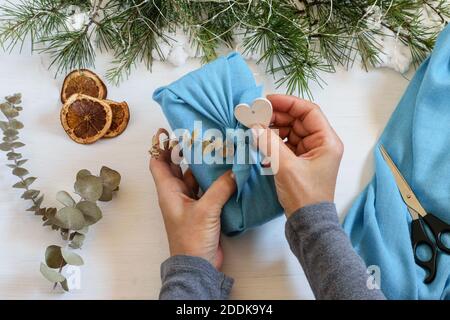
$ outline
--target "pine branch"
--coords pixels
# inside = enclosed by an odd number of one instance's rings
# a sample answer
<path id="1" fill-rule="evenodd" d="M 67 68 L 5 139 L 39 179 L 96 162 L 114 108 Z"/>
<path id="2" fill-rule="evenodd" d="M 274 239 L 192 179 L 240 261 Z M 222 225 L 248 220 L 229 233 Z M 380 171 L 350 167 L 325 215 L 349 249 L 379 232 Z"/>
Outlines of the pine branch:
<path id="1" fill-rule="evenodd" d="M 336 65 L 349 66 L 359 57 L 366 69 L 378 64 L 383 49 L 378 39 L 390 31 L 403 43 L 409 46 L 415 64 L 420 63 L 433 48 L 439 30 L 445 26 L 450 18 L 450 2 L 445 0 L 432 1 L 426 0 L 263 0 L 259 1 L 239 0 L 192 1 L 188 0 L 71 0 L 21 0 L 15 4 L 8 2 L 0 8 L 0 42 L 6 50 L 10 50 L 30 39 L 34 51 L 49 53 L 58 74 L 78 68 L 92 67 L 95 62 L 95 49 L 112 52 L 114 56 L 112 68 L 108 72 L 108 79 L 117 84 L 126 77 L 137 63 L 143 63 L 150 71 L 155 53 L 165 58 L 158 44 L 171 41 L 171 33 L 180 28 L 187 32 L 193 45 L 202 53 L 204 62 L 214 59 L 220 47 L 234 47 L 234 34 L 238 29 L 243 31 L 245 52 L 259 53 L 261 57 L 258 62 L 267 65 L 267 71 L 275 76 L 279 84 L 286 87 L 287 92 L 310 96 L 309 82 L 323 83 L 319 75 L 323 72 L 334 72 Z M 87 14 L 87 22 L 78 30 L 68 27 L 68 22 L 74 13 Z M 374 7 L 380 10 L 380 29 L 371 27 L 367 20 L 374 15 Z M 424 9 L 435 17 L 436 26 L 428 26 L 423 19 Z"/>
<path id="2" fill-rule="evenodd" d="M 21 1 L 15 4 L 8 1 L 6 5 L 0 6 L 1 15 L 0 20 L 2 24 L 0 30 L 0 41 L 7 49 L 11 50 L 19 43 L 22 45 L 28 35 L 33 43 L 41 37 L 48 35 L 62 26 L 63 22 L 63 16 L 60 11 L 62 7 L 62 3 L 55 3 L 45 0 L 38 1 Z"/>
<path id="3" fill-rule="evenodd" d="M 428 1 L 424 0 L 423 3 L 433 11 L 440 19 L 442 23 L 446 24 L 445 14 L 440 11 L 442 11 L 442 7 L 440 10 L 438 8 L 445 3 L 445 1 L 441 1 L 441 3 L 436 7 L 431 3 Z"/>
<path id="4" fill-rule="evenodd" d="M 93 66 L 95 61 L 95 52 L 87 25 L 87 27 L 80 31 L 68 31 L 57 34 L 50 37 L 45 37 L 40 40 L 44 47 L 45 48 L 39 51 L 51 54 L 52 60 L 50 67 L 56 65 L 57 69 L 57 73 L 66 73 L 72 70 L 80 68 L 88 68 Z"/>
<path id="5" fill-rule="evenodd" d="M 115 59 L 113 62 L 114 67 L 108 71 L 107 78 L 114 83 L 119 83 L 126 76 L 130 73 L 132 67 L 138 62 L 142 62 L 149 70 L 153 61 L 152 53 L 153 49 L 158 50 L 157 37 L 165 37 L 161 30 L 165 27 L 165 22 L 162 11 L 151 2 L 144 1 L 128 8 L 120 13 L 109 18 L 103 22 L 103 26 L 98 28 L 104 28 L 101 32 L 101 42 L 103 46 L 113 48 L 115 52 Z"/>

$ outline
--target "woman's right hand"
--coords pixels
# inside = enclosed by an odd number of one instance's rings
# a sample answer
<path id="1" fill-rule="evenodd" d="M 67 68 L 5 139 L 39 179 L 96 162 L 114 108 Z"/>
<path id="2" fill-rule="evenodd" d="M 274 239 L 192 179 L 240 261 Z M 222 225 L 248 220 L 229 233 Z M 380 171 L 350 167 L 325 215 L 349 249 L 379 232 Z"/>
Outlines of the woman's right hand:
<path id="1" fill-rule="evenodd" d="M 260 151 L 270 158 L 272 168 L 277 168 L 275 175 L 275 181 L 278 198 L 288 217 L 297 210 L 305 206 L 322 202 L 333 202 L 338 171 L 343 153 L 343 144 L 318 106 L 313 103 L 293 96 L 281 95 L 270 95 L 266 98 L 271 101 L 274 110 L 271 128 L 264 128 L 258 125 L 252 128 L 254 139 L 258 144 Z M 273 146 L 277 146 L 278 152 L 272 152 Z M 277 129 L 279 130 L 279 136 L 271 129 Z"/>

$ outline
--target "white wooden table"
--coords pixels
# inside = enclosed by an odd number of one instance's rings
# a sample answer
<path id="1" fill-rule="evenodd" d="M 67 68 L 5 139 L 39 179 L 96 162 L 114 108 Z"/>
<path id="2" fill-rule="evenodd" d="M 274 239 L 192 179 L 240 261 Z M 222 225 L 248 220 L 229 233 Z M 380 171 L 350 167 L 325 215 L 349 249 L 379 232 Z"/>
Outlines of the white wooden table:
<path id="1" fill-rule="evenodd" d="M 160 286 L 159 266 L 168 256 L 168 247 L 153 182 L 148 170 L 148 151 L 152 134 L 161 126 L 169 127 L 159 107 L 150 97 L 157 87 L 167 84 L 199 66 L 199 62 L 193 60 L 178 69 L 163 63 L 155 63 L 152 74 L 140 66 L 120 87 L 109 86 L 109 98 L 128 101 L 131 109 L 131 120 L 127 131 L 117 139 L 102 141 L 90 146 L 79 145 L 71 141 L 64 132 L 59 121 L 60 100 L 59 95 L 63 77 L 54 78 L 54 71 L 47 70 L 48 57 L 29 54 L 26 49 L 22 54 L 16 53 L 10 54 L 0 53 L 0 97 L 22 91 L 24 109 L 20 119 L 26 124 L 20 138 L 28 145 L 22 149 L 24 156 L 30 160 L 26 166 L 38 179 L 35 185 L 47 194 L 44 205 L 55 206 L 54 194 L 61 189 L 72 191 L 75 173 L 83 167 L 96 173 L 103 164 L 119 171 L 123 178 L 120 191 L 113 201 L 103 206 L 104 218 L 90 230 L 82 252 L 86 264 L 81 270 L 82 289 L 68 294 L 51 290 L 51 285 L 40 275 L 39 268 L 47 245 L 62 243 L 59 234 L 42 227 L 40 219 L 25 211 L 27 204 L 20 197 L 20 190 L 10 188 L 15 181 L 6 166 L 6 156 L 0 154 L 0 299 L 157 299 Z M 322 75 L 329 85 L 323 90 L 313 85 L 315 100 L 323 109 L 345 144 L 345 152 L 338 180 L 336 199 L 339 212 L 343 216 L 353 200 L 369 180 L 373 172 L 371 150 L 408 83 L 407 79 L 390 70 L 377 70 L 367 73 L 356 66 L 350 71 L 340 70 L 336 73 Z M 284 236 L 284 218 L 282 217 L 234 238 L 223 238 L 225 254 L 224 272 L 235 278 L 232 299 L 312 299 L 313 295 L 297 261 L 290 251 Z M 284 92 L 275 89 L 270 76 L 265 76 L 258 67 L 251 64 L 257 78 L 264 83 L 266 92 Z M 99 56 L 95 71 L 103 77 L 107 71 L 109 56 Z"/>

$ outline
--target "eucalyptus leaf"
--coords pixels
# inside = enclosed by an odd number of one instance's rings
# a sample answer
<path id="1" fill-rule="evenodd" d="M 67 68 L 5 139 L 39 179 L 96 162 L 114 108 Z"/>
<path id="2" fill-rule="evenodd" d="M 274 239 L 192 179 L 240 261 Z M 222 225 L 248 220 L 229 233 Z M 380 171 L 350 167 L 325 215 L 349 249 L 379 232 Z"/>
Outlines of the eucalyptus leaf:
<path id="1" fill-rule="evenodd" d="M 102 195 L 99 200 L 99 201 L 106 202 L 111 201 L 113 198 L 113 191 L 109 188 L 105 186 L 104 186 Z"/>
<path id="2" fill-rule="evenodd" d="M 53 216 L 57 213 L 57 209 L 55 208 L 47 208 L 46 211 L 46 216 L 49 217 Z"/>
<path id="3" fill-rule="evenodd" d="M 70 195 L 70 194 L 65 191 L 59 191 L 56 196 L 56 200 L 60 202 L 62 204 L 68 207 L 74 207 L 76 203 Z"/>
<path id="4" fill-rule="evenodd" d="M 7 101 L 12 104 L 20 104 L 21 102 L 21 95 L 20 93 L 16 93 L 16 94 L 9 96 L 5 97 L 6 101 Z"/>
<path id="5" fill-rule="evenodd" d="M 2 143 L 0 145 L 0 150 L 3 151 L 10 151 L 12 148 L 11 144 L 6 142 Z"/>
<path id="6" fill-rule="evenodd" d="M 24 169 L 26 168 L 17 167 L 12 171 L 13 175 L 20 177 L 21 177 L 25 176 L 29 174 L 28 170 Z"/>
<path id="7" fill-rule="evenodd" d="M 99 221 L 102 217 L 102 213 L 100 209 L 95 203 L 88 201 L 82 201 L 77 204 L 76 207 L 78 209 L 82 212 L 86 221 L 87 225 L 91 225 L 94 224 Z"/>
<path id="8" fill-rule="evenodd" d="M 31 212 L 37 212 L 35 211 L 39 210 L 39 206 L 33 205 L 33 206 L 27 209 L 26 210 L 26 211 Z"/>
<path id="9" fill-rule="evenodd" d="M 78 179 L 77 180 L 74 187 L 76 193 L 80 195 L 84 199 L 94 202 L 98 200 L 101 196 L 103 192 L 103 186 L 101 178 L 90 175 L 91 176 L 83 176 Z"/>
<path id="10" fill-rule="evenodd" d="M 68 285 L 67 279 L 63 280 L 65 281 L 60 282 L 60 284 L 64 291 L 68 292 L 70 291 Z"/>
<path id="11" fill-rule="evenodd" d="M 83 177 L 90 176 L 92 175 L 90 171 L 86 169 L 83 169 L 81 170 L 77 173 L 76 180 L 78 180 Z"/>
<path id="12" fill-rule="evenodd" d="M 19 116 L 19 112 L 15 109 L 11 107 L 7 107 L 7 108 L 2 109 L 3 114 L 9 119 L 15 118 L 15 117 Z"/>
<path id="13" fill-rule="evenodd" d="M 62 254 L 61 247 L 56 245 L 51 245 L 47 247 L 45 254 L 45 260 L 48 267 L 55 269 L 57 269 L 66 265 L 66 262 Z"/>
<path id="14" fill-rule="evenodd" d="M 57 212 L 57 209 L 55 208 L 46 208 L 45 217 L 46 218 L 51 221 L 54 221 L 54 218 Z"/>
<path id="15" fill-rule="evenodd" d="M 77 230 L 77 234 L 78 233 L 85 235 L 88 233 L 89 227 L 87 226 L 86 225 L 83 229 Z"/>
<path id="16" fill-rule="evenodd" d="M 15 119 L 14 119 L 9 122 L 9 127 L 12 129 L 19 130 L 24 128 L 24 127 L 23 123 Z"/>
<path id="17" fill-rule="evenodd" d="M 56 229 L 54 228 L 53 228 L 55 221 L 55 216 L 57 212 L 56 208 L 47 208 L 44 215 L 43 219 L 47 219 L 44 224 L 44 226 L 53 226 L 52 229 Z"/>
<path id="18" fill-rule="evenodd" d="M 3 131 L 7 130 L 9 127 L 9 123 L 5 121 L 0 121 L 0 129 Z"/>
<path id="19" fill-rule="evenodd" d="M 22 158 L 22 154 L 13 152 L 8 152 L 10 153 L 7 153 L 8 160 L 17 160 L 21 158 Z"/>
<path id="20" fill-rule="evenodd" d="M 25 146 L 25 144 L 21 142 L 13 142 L 15 143 L 11 143 L 11 147 L 14 148 L 20 148 L 24 146 Z"/>
<path id="21" fill-rule="evenodd" d="M 62 275 L 54 270 L 50 268 L 43 263 L 41 263 L 40 267 L 40 271 L 43 276 L 48 280 L 53 283 L 58 282 L 58 283 L 62 282 L 67 279 Z"/>
<path id="22" fill-rule="evenodd" d="M 66 249 L 62 249 L 61 252 L 64 259 L 67 264 L 75 266 L 82 266 L 84 263 L 82 257 L 75 253 Z"/>
<path id="23" fill-rule="evenodd" d="M 19 137 L 17 136 L 4 136 L 3 139 L 4 142 L 6 142 L 10 143 L 15 141 L 19 139 Z"/>
<path id="24" fill-rule="evenodd" d="M 45 220 L 45 222 L 41 225 L 45 227 L 46 226 L 51 226 L 54 224 L 49 220 Z"/>
<path id="25" fill-rule="evenodd" d="M 83 213 L 79 210 L 75 208 L 69 207 L 64 207 L 57 212 L 54 218 L 54 223 L 59 227 L 71 230 L 77 230 L 81 229 L 85 226 L 86 222 L 84 218 Z"/>
<path id="26" fill-rule="evenodd" d="M 18 167 L 17 165 L 13 164 L 7 164 L 6 166 L 12 169 L 14 169 Z"/>
<path id="27" fill-rule="evenodd" d="M 35 205 L 39 207 L 40 207 L 43 201 L 44 197 L 42 194 L 36 201 L 35 199 Z"/>
<path id="28" fill-rule="evenodd" d="M 24 109 L 22 107 L 18 106 L 14 108 L 18 111 L 22 111 Z"/>
<path id="29" fill-rule="evenodd" d="M 26 182 L 20 181 L 13 185 L 13 188 L 19 188 L 26 189 L 27 187 L 25 183 Z"/>
<path id="30" fill-rule="evenodd" d="M 120 184 L 121 178 L 120 174 L 116 171 L 109 168 L 105 166 L 101 167 L 100 176 L 101 177 L 105 186 L 112 190 L 116 189 Z"/>
<path id="31" fill-rule="evenodd" d="M 31 177 L 24 179 L 24 181 L 17 182 L 17 183 L 13 185 L 13 188 L 20 188 L 25 189 L 29 187 L 36 179 L 35 177 Z"/>
<path id="32" fill-rule="evenodd" d="M 26 178 L 24 181 L 25 185 L 28 187 L 33 183 L 34 183 L 37 178 L 35 177 L 28 177 L 30 178 Z"/>
<path id="33" fill-rule="evenodd" d="M 9 128 L 9 129 L 6 130 L 2 133 L 7 137 L 17 136 L 19 132 L 17 130 Z"/>
<path id="34" fill-rule="evenodd" d="M 82 247 L 85 237 L 85 235 L 78 233 L 74 233 L 73 238 L 72 236 L 71 244 L 70 242 L 69 246 L 74 249 L 78 249 Z"/>
<path id="35" fill-rule="evenodd" d="M 26 200 L 34 199 L 35 198 L 39 195 L 40 191 L 31 189 L 26 191 L 22 194 L 22 198 Z"/>
<path id="36" fill-rule="evenodd" d="M 24 164 L 29 160 L 26 159 L 21 160 L 17 161 L 17 165 L 20 166 Z"/>

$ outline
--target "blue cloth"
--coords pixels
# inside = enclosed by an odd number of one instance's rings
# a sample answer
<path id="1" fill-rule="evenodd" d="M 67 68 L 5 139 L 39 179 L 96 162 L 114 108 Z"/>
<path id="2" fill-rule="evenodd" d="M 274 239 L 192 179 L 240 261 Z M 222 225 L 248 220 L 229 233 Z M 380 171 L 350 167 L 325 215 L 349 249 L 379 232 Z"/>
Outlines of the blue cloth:
<path id="1" fill-rule="evenodd" d="M 240 103 L 252 104 L 253 100 L 262 96 L 262 87 L 256 85 L 254 77 L 242 57 L 235 52 L 225 57 L 222 57 L 185 76 L 169 85 L 158 89 L 154 92 L 153 99 L 159 103 L 172 129 L 186 129 L 193 133 L 195 121 L 202 121 L 201 132 L 197 132 L 201 138 L 206 129 L 218 129 L 225 140 L 227 129 L 241 128 L 234 116 L 234 107 Z M 247 229 L 264 223 L 283 213 L 277 198 L 273 176 L 260 174 L 261 167 L 256 160 L 239 163 L 235 159 L 229 164 L 209 164 L 204 161 L 199 164 L 190 164 L 190 167 L 202 190 L 206 190 L 218 177 L 231 168 L 235 174 L 238 191 L 224 206 L 221 218 L 222 222 L 222 231 L 228 235 L 234 235 Z M 259 159 L 258 155 L 255 150 L 249 148 L 248 157 Z M 192 148 L 191 153 L 200 150 L 201 148 Z M 195 141 L 194 147 L 198 145 L 202 141 Z"/>
<path id="2" fill-rule="evenodd" d="M 426 271 L 415 264 L 410 237 L 411 218 L 398 190 L 391 172 L 381 154 L 378 147 L 381 142 L 408 182 L 424 208 L 446 222 L 450 221 L 450 28 L 447 27 L 439 36 L 433 52 L 419 68 L 394 112 L 374 150 L 375 164 L 375 176 L 353 205 L 345 219 L 344 228 L 350 237 L 355 248 L 368 265 L 379 265 L 381 273 L 381 287 L 388 299 L 450 299 L 450 256 L 438 250 L 437 275 L 432 284 L 424 285 Z"/>

